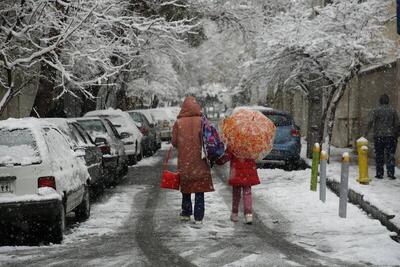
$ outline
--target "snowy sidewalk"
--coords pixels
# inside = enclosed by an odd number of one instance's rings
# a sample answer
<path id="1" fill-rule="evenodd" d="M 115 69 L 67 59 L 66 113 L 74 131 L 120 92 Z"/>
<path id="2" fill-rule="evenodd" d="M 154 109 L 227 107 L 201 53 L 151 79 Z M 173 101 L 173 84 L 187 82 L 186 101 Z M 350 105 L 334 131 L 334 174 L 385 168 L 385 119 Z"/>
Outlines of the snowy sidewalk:
<path id="1" fill-rule="evenodd" d="M 340 149 L 333 147 L 331 149 L 331 156 L 330 163 L 327 167 L 327 179 L 335 185 L 339 185 L 340 181 L 341 163 L 340 164 L 341 157 L 344 152 L 348 152 L 351 157 L 351 163 L 349 173 L 349 189 L 356 193 L 359 197 L 358 201 L 362 201 L 362 203 L 374 207 L 384 214 L 385 218 L 392 227 L 399 235 L 400 229 L 400 178 L 393 180 L 389 179 L 386 175 L 382 180 L 374 178 L 375 176 L 375 164 L 373 159 L 369 159 L 369 175 L 370 181 L 369 185 L 363 185 L 357 182 L 358 176 L 358 159 L 357 155 L 353 153 L 352 149 Z M 400 175 L 400 169 L 396 168 L 396 174 Z M 304 154 L 306 149 L 303 145 L 303 152 Z"/>
<path id="2" fill-rule="evenodd" d="M 288 172 L 280 169 L 258 169 L 259 174 L 262 181 L 261 185 L 255 186 L 253 190 L 253 197 L 262 201 L 255 201 L 254 210 L 260 218 L 269 227 L 275 223 L 277 229 L 282 229 L 286 231 L 286 239 L 296 244 L 303 246 L 317 254 L 365 265 L 400 265 L 400 244 L 393 241 L 390 237 L 390 232 L 377 220 L 373 219 L 355 205 L 348 204 L 347 218 L 343 219 L 338 216 L 339 198 L 328 189 L 326 203 L 319 202 L 319 193 L 310 191 L 310 170 L 305 170 Z M 270 214 L 261 204 L 267 203 L 275 207 L 275 211 L 286 220 L 282 222 L 276 214 Z M 381 189 L 386 193 L 385 186 L 374 186 Z M 398 193 L 392 197 L 398 197 Z M 357 186 L 352 184 L 353 188 Z M 328 168 L 333 171 L 332 167 Z"/>

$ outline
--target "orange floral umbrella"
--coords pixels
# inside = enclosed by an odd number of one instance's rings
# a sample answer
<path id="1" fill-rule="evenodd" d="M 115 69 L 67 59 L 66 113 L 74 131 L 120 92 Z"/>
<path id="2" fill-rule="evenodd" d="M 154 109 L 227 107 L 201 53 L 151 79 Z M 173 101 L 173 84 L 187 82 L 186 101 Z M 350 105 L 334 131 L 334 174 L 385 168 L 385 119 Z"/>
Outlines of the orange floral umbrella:
<path id="1" fill-rule="evenodd" d="M 223 120 L 221 127 L 223 140 L 230 150 L 236 157 L 243 158 L 257 159 L 266 155 L 271 151 L 276 130 L 276 128 L 273 122 L 260 112 L 246 109 L 242 109 Z"/>

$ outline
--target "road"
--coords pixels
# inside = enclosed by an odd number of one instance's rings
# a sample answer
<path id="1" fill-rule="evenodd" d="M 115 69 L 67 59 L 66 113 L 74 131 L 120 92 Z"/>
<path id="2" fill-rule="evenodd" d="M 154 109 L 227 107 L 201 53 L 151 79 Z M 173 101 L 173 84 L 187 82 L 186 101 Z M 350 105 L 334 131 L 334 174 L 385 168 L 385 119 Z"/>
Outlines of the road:
<path id="1" fill-rule="evenodd" d="M 213 174 L 216 192 L 206 194 L 206 215 L 203 226 L 199 228 L 191 223 L 183 223 L 179 222 L 180 200 L 180 193 L 176 191 L 161 190 L 159 186 L 161 163 L 165 150 L 161 150 L 152 158 L 145 159 L 136 166 L 131 168 L 122 183 L 115 188 L 106 191 L 105 195 L 92 205 L 92 216 L 88 221 L 79 224 L 71 218 L 65 236 L 65 241 L 60 245 L 21 247 L 0 247 L 0 266 L 266 266 L 277 265 L 281 266 L 318 265 L 348 265 L 344 262 L 323 257 L 286 241 L 285 236 L 290 228 L 290 223 L 282 214 L 254 198 L 255 214 L 255 223 L 249 226 L 241 222 L 235 224 L 229 221 L 230 189 L 225 184 L 226 168 L 216 168 Z M 269 210 L 271 218 L 261 221 L 257 215 L 257 208 Z M 286 223 L 274 224 L 275 219 Z"/>

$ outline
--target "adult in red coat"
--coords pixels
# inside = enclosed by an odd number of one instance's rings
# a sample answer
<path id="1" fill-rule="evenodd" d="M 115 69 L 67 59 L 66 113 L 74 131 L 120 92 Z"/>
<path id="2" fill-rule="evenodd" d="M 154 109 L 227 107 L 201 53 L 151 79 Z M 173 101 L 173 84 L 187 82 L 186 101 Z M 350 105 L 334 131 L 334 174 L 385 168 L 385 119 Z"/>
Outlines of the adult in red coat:
<path id="1" fill-rule="evenodd" d="M 178 171 L 180 175 L 180 186 L 182 194 L 182 205 L 181 220 L 189 220 L 192 213 L 191 193 L 195 193 L 194 220 L 199 223 L 203 220 L 204 214 L 204 192 L 209 192 L 214 191 L 210 168 L 206 160 L 201 158 L 202 145 L 201 142 L 201 110 L 200 106 L 192 96 L 187 96 L 183 103 L 178 118 L 173 127 L 172 140 L 172 145 L 178 149 Z"/>
<path id="2" fill-rule="evenodd" d="M 246 223 L 251 224 L 253 219 L 252 216 L 252 199 L 251 186 L 255 185 L 260 184 L 260 180 L 257 172 L 257 168 L 255 160 L 251 159 L 245 159 L 236 157 L 228 148 L 223 157 L 220 158 L 217 162 L 217 164 L 223 164 L 230 160 L 230 177 L 228 182 L 232 187 L 232 209 L 231 220 L 237 223 L 238 219 L 239 204 L 241 197 L 241 193 L 243 190 L 243 201 L 244 211 Z"/>

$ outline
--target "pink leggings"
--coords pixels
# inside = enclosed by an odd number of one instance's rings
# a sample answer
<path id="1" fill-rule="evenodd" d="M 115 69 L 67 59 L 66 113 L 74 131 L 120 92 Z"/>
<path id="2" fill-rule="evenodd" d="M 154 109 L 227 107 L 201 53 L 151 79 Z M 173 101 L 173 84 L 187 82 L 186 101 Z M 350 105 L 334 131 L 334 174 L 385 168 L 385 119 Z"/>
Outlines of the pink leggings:
<path id="1" fill-rule="evenodd" d="M 239 211 L 239 204 L 241 197 L 241 191 L 243 188 L 243 198 L 244 214 L 251 214 L 252 212 L 252 199 L 251 186 L 245 186 L 241 187 L 233 187 L 232 192 L 232 213 L 238 213 Z"/>

